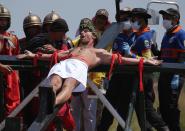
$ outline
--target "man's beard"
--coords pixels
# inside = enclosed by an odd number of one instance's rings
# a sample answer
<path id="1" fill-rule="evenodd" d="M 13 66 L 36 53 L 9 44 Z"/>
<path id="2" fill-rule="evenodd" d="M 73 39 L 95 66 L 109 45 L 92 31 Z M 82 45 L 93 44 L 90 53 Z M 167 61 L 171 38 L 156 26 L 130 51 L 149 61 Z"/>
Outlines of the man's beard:
<path id="1" fill-rule="evenodd" d="M 87 46 L 89 41 L 85 40 L 87 39 L 82 39 L 81 41 L 80 39 L 80 44 L 84 46 Z"/>

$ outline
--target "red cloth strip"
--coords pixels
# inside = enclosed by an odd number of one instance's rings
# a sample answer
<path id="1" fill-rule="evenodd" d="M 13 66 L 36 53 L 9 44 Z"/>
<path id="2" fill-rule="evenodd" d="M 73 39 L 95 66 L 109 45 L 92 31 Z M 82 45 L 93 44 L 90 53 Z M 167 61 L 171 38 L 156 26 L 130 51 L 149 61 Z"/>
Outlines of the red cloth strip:
<path id="1" fill-rule="evenodd" d="M 38 65 L 38 57 L 39 59 L 42 55 L 43 54 L 39 52 L 37 53 L 36 53 L 35 57 L 33 59 L 33 65 L 36 66 Z"/>
<path id="2" fill-rule="evenodd" d="M 144 58 L 141 58 L 139 62 L 138 68 L 139 70 L 139 88 L 140 92 L 143 92 L 144 91 L 143 80 L 143 68 Z"/>
<path id="3" fill-rule="evenodd" d="M 110 77 L 113 71 L 114 64 L 116 60 L 117 60 L 120 65 L 122 62 L 122 56 L 118 53 L 113 53 L 112 56 L 111 60 L 110 69 L 108 75 L 108 80 L 110 80 Z"/>

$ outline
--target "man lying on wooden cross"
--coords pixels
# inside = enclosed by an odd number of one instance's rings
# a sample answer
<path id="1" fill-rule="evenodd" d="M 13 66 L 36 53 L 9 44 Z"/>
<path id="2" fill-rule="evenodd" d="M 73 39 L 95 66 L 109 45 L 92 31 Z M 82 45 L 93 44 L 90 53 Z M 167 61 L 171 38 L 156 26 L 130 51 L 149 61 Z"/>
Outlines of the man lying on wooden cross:
<path id="1" fill-rule="evenodd" d="M 141 60 L 144 64 L 157 65 L 161 64 L 161 61 L 150 59 L 139 59 L 122 57 L 118 54 L 114 54 L 110 53 L 103 49 L 98 49 L 94 48 L 95 44 L 97 43 L 97 39 L 96 34 L 92 25 L 84 25 L 80 27 L 80 36 L 79 47 L 72 49 L 68 51 L 58 51 L 53 54 L 33 54 L 33 53 L 29 51 L 25 51 L 25 54 L 18 55 L 17 58 L 21 59 L 26 58 L 36 58 L 40 60 L 50 60 L 59 61 L 59 63 L 55 64 L 51 69 L 47 77 L 47 81 L 49 81 L 49 86 L 52 87 L 54 92 L 56 96 L 55 103 L 55 105 L 59 105 L 65 103 L 70 97 L 74 89 L 80 91 L 85 90 L 87 82 L 87 77 L 88 69 L 97 66 L 101 64 L 109 64 L 114 65 L 113 61 L 117 62 L 115 63 L 120 63 L 124 65 L 131 64 L 137 64 L 141 62 Z"/>

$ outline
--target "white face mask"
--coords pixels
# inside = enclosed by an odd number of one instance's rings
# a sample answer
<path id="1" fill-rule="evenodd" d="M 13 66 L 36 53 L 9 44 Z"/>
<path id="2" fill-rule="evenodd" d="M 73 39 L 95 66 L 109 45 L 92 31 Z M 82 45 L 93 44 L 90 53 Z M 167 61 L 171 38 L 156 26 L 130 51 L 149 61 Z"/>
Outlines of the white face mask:
<path id="1" fill-rule="evenodd" d="M 124 21 L 122 22 L 123 24 L 123 30 L 127 30 L 131 29 L 131 23 L 128 19 L 128 21 Z"/>
<path id="2" fill-rule="evenodd" d="M 163 27 L 167 30 L 173 27 L 172 22 L 171 20 L 165 20 L 164 18 L 163 23 Z"/>
<path id="3" fill-rule="evenodd" d="M 132 22 L 131 25 L 133 30 L 139 30 L 141 26 L 140 25 L 138 21 L 134 21 L 136 22 Z"/>

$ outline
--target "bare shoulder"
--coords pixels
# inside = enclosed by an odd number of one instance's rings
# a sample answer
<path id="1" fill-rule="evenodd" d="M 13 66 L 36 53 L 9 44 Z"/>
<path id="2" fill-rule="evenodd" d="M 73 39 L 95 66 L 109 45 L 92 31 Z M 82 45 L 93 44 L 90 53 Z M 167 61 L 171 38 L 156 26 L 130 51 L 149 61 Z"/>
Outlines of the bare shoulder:
<path id="1" fill-rule="evenodd" d="M 97 53 L 109 53 L 104 49 L 103 49 L 91 48 Z"/>

